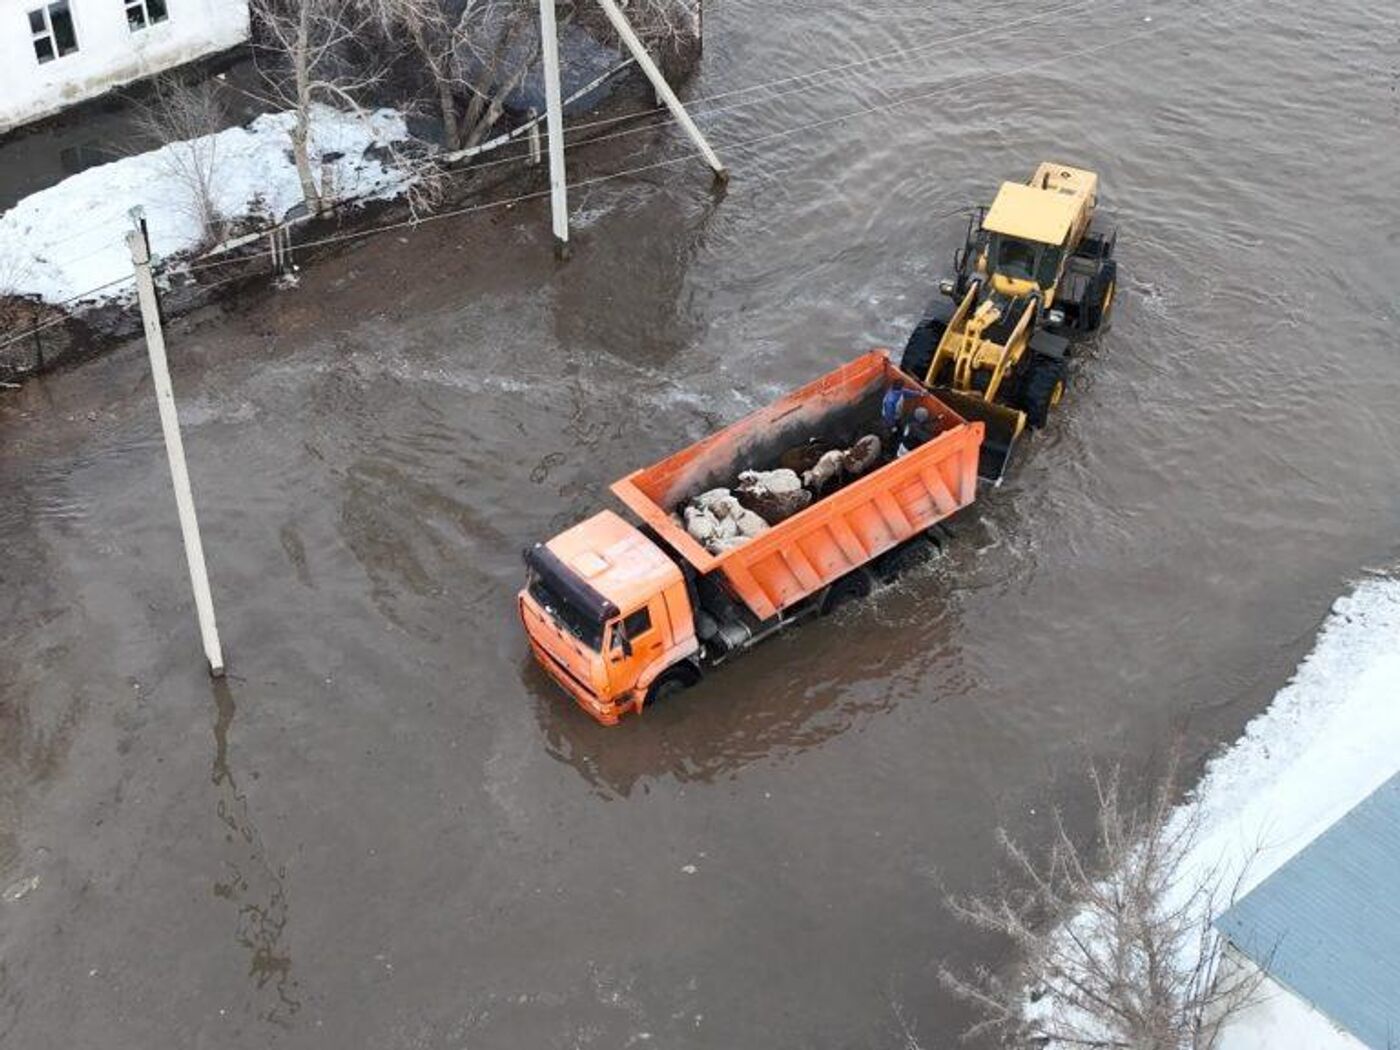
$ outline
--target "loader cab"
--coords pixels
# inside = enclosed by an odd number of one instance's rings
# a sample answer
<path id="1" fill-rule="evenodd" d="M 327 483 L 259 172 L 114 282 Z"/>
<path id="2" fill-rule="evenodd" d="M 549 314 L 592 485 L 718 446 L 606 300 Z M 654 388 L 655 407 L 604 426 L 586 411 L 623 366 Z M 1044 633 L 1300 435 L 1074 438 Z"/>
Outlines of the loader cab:
<path id="1" fill-rule="evenodd" d="M 982 221 L 982 229 L 987 237 L 983 268 L 993 291 L 1012 299 L 1038 294 L 1046 307 L 1052 302 L 1069 251 L 1086 224 L 1087 204 L 1082 187 L 1069 188 L 1051 184 L 1039 171 L 1030 184 L 1005 182 Z"/>
<path id="2" fill-rule="evenodd" d="M 675 663 L 697 650 L 692 612 L 681 570 L 653 541 L 613 512 L 603 512 L 561 533 L 546 544 L 536 544 L 525 551 L 527 582 L 518 597 L 519 610 L 536 661 L 591 715 L 606 724 L 615 724 L 627 709 L 640 709 L 650 684 Z"/>
<path id="3" fill-rule="evenodd" d="M 1043 244 L 1006 234 L 991 233 L 988 243 L 988 266 L 991 274 L 1006 281 L 1015 281 L 1018 287 L 1030 283 L 1044 291 L 1053 289 L 1057 283 L 1065 255 L 1063 246 Z"/>

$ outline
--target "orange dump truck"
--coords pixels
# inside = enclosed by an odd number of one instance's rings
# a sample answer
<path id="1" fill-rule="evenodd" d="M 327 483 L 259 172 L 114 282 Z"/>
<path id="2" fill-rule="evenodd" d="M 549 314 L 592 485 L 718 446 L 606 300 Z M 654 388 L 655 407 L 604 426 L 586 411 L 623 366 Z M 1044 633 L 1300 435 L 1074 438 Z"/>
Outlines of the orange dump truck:
<path id="1" fill-rule="evenodd" d="M 974 500 L 983 423 L 969 422 L 931 394 L 921 392 L 902 403 L 903 413 L 924 406 L 935 424 L 932 437 L 898 457 L 885 455 L 875 467 L 743 544 L 715 555 L 691 537 L 676 512 L 700 492 L 732 484 L 740 471 L 773 467 L 785 451 L 815 440 L 842 447 L 865 433 L 880 432 L 882 402 L 891 386 L 920 387 L 891 363 L 885 351 L 872 351 L 695 444 L 612 485 L 612 491 L 640 521 L 639 526 L 608 510 L 524 551 L 529 580 L 518 596 L 519 610 L 534 656 L 551 677 L 600 723 L 615 724 L 626 713 L 694 684 L 709 669 L 806 616 L 829 611 L 845 599 L 862 595 L 938 544 L 932 528 Z"/>

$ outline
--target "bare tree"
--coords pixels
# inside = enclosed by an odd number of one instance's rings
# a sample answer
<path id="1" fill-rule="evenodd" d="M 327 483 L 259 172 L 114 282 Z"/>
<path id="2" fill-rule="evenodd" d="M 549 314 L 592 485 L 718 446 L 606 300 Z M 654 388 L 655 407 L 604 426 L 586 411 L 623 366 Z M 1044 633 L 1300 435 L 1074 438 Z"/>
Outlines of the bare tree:
<path id="1" fill-rule="evenodd" d="M 539 66 L 538 0 L 361 0 L 387 35 L 406 37 L 430 83 L 442 121 L 445 145 L 451 150 L 478 145 L 502 119 L 508 100 Z M 622 4 L 644 42 L 662 55 L 679 53 L 698 38 L 698 0 L 631 0 Z M 559 4 L 558 24 L 562 27 L 578 19 L 606 38 L 613 30 L 587 0 L 566 0 Z M 566 46 L 560 61 L 568 69 L 570 57 Z"/>
<path id="2" fill-rule="evenodd" d="M 354 0 L 253 0 L 252 8 L 266 38 L 253 54 L 263 53 L 258 68 L 277 97 L 295 116 L 289 133 L 295 166 L 308 210 L 315 215 L 323 209 L 322 193 L 316 183 L 309 154 L 312 106 L 319 101 L 366 117 L 359 98 L 382 81 L 385 71 L 381 68 L 366 69 L 348 60 L 348 55 L 358 52 L 361 41 L 372 25 L 373 15 Z"/>
<path id="3" fill-rule="evenodd" d="M 217 134 L 224 124 L 224 109 L 213 81 L 191 83 L 171 74 L 156 79 L 147 95 L 134 100 L 133 122 L 139 138 L 160 148 L 155 157 L 163 172 L 178 188 L 183 208 L 198 224 L 206 241 L 219 239 L 222 221 L 213 198 L 219 163 Z"/>
<path id="4" fill-rule="evenodd" d="M 458 5 L 454 0 L 360 0 L 386 40 L 393 41 L 405 37 L 431 84 L 443 126 L 444 142 L 448 149 L 458 149 L 461 140 L 457 95 L 467 87 L 458 62 L 462 14 L 454 12 Z"/>
<path id="5" fill-rule="evenodd" d="M 1187 859 L 1198 838 L 1198 817 L 1174 809 L 1176 760 L 1143 807 L 1124 806 L 1118 770 L 1091 773 L 1097 801 L 1097 857 L 1087 857 L 1055 813 L 1052 843 L 1039 861 L 1000 830 L 998 836 L 1025 889 L 996 896 L 948 900 L 956 915 L 979 928 L 1009 939 L 1021 958 L 1020 974 L 1008 981 L 983 968 L 969 977 L 941 969 L 943 985 L 981 1010 L 985 1018 L 966 1033 L 970 1037 L 995 1032 L 1011 1040 L 1070 1047 L 1121 1047 L 1136 1050 L 1212 1050 L 1225 1023 L 1250 1003 L 1264 974 L 1258 969 L 1220 966 L 1225 945 L 1210 923 L 1235 898 L 1244 872 L 1223 885 L 1221 869 L 1200 870 Z"/>

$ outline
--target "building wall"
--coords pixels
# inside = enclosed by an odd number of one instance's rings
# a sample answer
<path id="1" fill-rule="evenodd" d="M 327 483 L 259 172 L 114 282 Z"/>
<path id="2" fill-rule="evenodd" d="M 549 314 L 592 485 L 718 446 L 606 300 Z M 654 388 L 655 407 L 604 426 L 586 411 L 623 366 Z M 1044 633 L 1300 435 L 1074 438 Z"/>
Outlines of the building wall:
<path id="1" fill-rule="evenodd" d="M 97 96 L 128 83 L 242 43 L 249 35 L 248 0 L 166 0 L 168 19 L 134 32 L 129 28 L 124 0 L 68 0 L 77 36 L 78 50 L 41 64 L 35 54 L 28 12 L 47 6 L 47 0 L 0 0 L 0 133 L 57 112 L 77 102 Z"/>

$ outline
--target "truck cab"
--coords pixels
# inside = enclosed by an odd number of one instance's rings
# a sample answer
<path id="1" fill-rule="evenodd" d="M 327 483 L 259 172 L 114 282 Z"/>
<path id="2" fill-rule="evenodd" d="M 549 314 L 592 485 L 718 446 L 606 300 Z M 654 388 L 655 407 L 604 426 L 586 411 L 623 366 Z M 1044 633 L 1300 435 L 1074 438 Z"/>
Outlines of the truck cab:
<path id="1" fill-rule="evenodd" d="M 642 532 L 611 511 L 605 511 L 524 552 L 528 580 L 518 596 L 519 611 L 536 661 L 593 717 L 604 724 L 615 725 L 626 711 L 640 711 L 653 684 L 670 668 L 693 657 L 698 650 L 693 611 L 682 572 L 675 562 Z"/>

